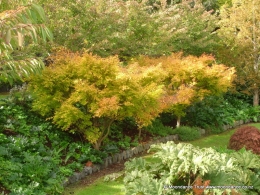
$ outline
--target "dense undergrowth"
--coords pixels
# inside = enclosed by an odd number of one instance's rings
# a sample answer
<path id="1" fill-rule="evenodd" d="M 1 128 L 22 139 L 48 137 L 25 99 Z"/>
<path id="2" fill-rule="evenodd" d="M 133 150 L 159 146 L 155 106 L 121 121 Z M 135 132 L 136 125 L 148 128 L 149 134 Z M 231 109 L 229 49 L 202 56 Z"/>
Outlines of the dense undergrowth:
<path id="1" fill-rule="evenodd" d="M 53 125 L 51 119 L 47 120 L 31 110 L 31 97 L 25 90 L 20 88 L 11 91 L 10 95 L 6 98 L 1 99 L 0 106 L 0 161 L 1 165 L 0 182 L 0 191 L 4 194 L 9 194 L 13 195 L 18 194 L 61 194 L 64 189 L 63 184 L 70 175 L 75 171 L 82 169 L 87 161 L 95 163 L 101 163 L 103 158 L 119 151 L 136 145 L 141 142 L 145 142 L 153 137 L 164 136 L 171 134 L 179 134 L 180 139 L 184 141 L 198 139 L 200 136 L 198 128 L 203 128 L 210 129 L 211 124 L 210 121 L 218 121 L 216 129 L 220 129 L 219 131 L 211 131 L 211 133 L 223 131 L 219 125 L 229 124 L 238 119 L 246 120 L 251 119 L 258 120 L 258 108 L 253 108 L 240 99 L 232 100 L 233 104 L 230 103 L 230 99 L 222 99 L 222 104 L 213 107 L 208 99 L 193 106 L 188 110 L 187 118 L 190 117 L 190 120 L 186 120 L 186 125 L 178 129 L 173 129 L 174 116 L 170 114 L 164 113 L 149 126 L 142 130 L 142 137 L 138 140 L 138 133 L 136 125 L 132 118 L 128 118 L 122 121 L 117 121 L 111 128 L 111 132 L 109 136 L 104 142 L 100 151 L 94 150 L 91 144 L 85 141 L 82 136 L 65 132 Z M 199 113 L 191 118 L 190 115 L 192 109 Z M 224 118 L 229 114 L 231 114 L 228 121 Z M 211 115 L 208 111 L 211 106 Z M 203 120 L 204 116 L 208 120 Z"/>
<path id="2" fill-rule="evenodd" d="M 94 150 L 89 143 L 78 141 L 79 138 L 75 139 L 76 136 L 72 136 L 62 131 L 51 123 L 52 122 L 39 117 L 37 114 L 30 111 L 29 100 L 25 104 L 25 99 L 19 100 L 13 97 L 8 97 L 12 99 L 1 100 L 0 111 L 1 111 L 0 120 L 0 160 L 1 168 L 0 181 L 1 191 L 12 194 L 60 194 L 63 190 L 63 181 L 75 171 L 83 168 L 83 164 L 89 160 L 95 163 L 100 163 L 106 155 L 104 152 Z"/>
<path id="3" fill-rule="evenodd" d="M 206 97 L 203 101 L 200 101 L 192 105 L 186 110 L 188 112 L 184 118 L 185 123 L 190 126 L 195 126 L 206 129 L 211 133 L 219 133 L 223 131 L 223 126 L 228 124 L 233 125 L 235 121 L 243 120 L 244 121 L 253 120 L 251 121 L 255 122 L 259 121 L 259 115 L 260 111 L 259 106 L 254 107 L 251 105 L 251 101 L 248 96 L 244 95 L 238 95 L 228 93 L 224 96 L 210 96 Z"/>

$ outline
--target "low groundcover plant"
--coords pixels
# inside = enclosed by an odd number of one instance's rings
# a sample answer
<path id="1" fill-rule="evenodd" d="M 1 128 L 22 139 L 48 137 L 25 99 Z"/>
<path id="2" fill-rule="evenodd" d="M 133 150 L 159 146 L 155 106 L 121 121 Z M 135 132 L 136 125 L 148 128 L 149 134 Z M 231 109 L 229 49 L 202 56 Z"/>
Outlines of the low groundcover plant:
<path id="1" fill-rule="evenodd" d="M 211 148 L 205 148 L 201 149 L 190 144 L 182 143 L 176 144 L 173 142 L 168 142 L 165 144 L 152 145 L 149 152 L 156 152 L 152 157 L 153 160 L 149 160 L 142 158 L 136 158 L 126 163 L 126 172 L 124 180 L 126 195 L 135 194 L 159 195 L 164 194 L 193 194 L 199 194 L 203 193 L 208 194 L 214 193 L 215 194 L 232 194 L 238 192 L 244 194 L 259 194 L 260 190 L 259 170 L 260 166 L 259 160 L 259 156 L 243 149 L 238 152 L 233 152 L 229 154 L 225 153 L 221 153 Z"/>

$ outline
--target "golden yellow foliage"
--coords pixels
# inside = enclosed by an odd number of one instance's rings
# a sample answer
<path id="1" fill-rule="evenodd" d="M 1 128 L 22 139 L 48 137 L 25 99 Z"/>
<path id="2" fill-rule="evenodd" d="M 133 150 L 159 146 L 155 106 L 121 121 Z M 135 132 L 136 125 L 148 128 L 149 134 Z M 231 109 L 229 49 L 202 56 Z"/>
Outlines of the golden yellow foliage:
<path id="1" fill-rule="evenodd" d="M 51 57 L 52 64 L 44 70 L 42 75 L 33 77 L 30 83 L 30 87 L 35 97 L 33 108 L 41 113 L 41 114 L 52 118 L 55 123 L 64 130 L 75 131 L 83 133 L 88 141 L 90 141 L 98 149 L 101 143 L 109 133 L 111 124 L 115 120 L 121 120 L 127 117 L 134 117 L 139 127 L 147 126 L 162 111 L 159 100 L 164 92 L 163 85 L 159 83 L 163 79 L 164 72 L 161 66 L 141 67 L 136 64 L 132 64 L 126 67 L 122 67 L 117 57 L 102 58 L 86 53 L 72 53 L 62 49 Z"/>
<path id="2" fill-rule="evenodd" d="M 127 67 L 122 67 L 117 57 L 102 58 L 86 53 L 81 54 L 60 50 L 50 59 L 54 62 L 44 70 L 42 75 L 33 77 L 30 83 L 30 87 L 35 97 L 33 108 L 41 113 L 41 114 L 52 118 L 54 122 L 64 130 L 75 131 L 83 133 L 88 141 L 90 141 L 98 149 L 102 141 L 106 138 L 110 131 L 110 126 L 114 120 L 121 120 L 127 117 L 133 117 L 138 125 L 139 129 L 150 124 L 159 114 L 165 110 L 171 111 L 178 116 L 183 116 L 185 107 L 198 99 L 202 99 L 205 95 L 212 94 L 217 94 L 225 91 L 230 87 L 234 73 L 233 69 L 228 68 L 223 65 L 214 64 L 214 57 L 204 55 L 200 57 L 189 56 L 185 57 L 180 53 L 153 59 L 145 57 L 140 58 L 137 62 L 132 62 Z"/>
<path id="3" fill-rule="evenodd" d="M 184 116 L 183 110 L 194 101 L 203 99 L 207 95 L 213 94 L 217 95 L 227 91 L 230 86 L 231 88 L 235 73 L 234 68 L 228 68 L 222 64 L 218 64 L 214 61 L 214 57 L 210 55 L 203 55 L 199 57 L 193 56 L 183 56 L 182 53 L 174 53 L 169 56 L 164 56 L 157 58 L 151 58 L 143 56 L 136 60 L 142 67 L 149 67 L 153 66 L 158 65 L 164 70 L 163 82 L 165 86 L 165 92 L 164 96 L 161 100 L 161 107 L 172 112 L 177 116 Z"/>

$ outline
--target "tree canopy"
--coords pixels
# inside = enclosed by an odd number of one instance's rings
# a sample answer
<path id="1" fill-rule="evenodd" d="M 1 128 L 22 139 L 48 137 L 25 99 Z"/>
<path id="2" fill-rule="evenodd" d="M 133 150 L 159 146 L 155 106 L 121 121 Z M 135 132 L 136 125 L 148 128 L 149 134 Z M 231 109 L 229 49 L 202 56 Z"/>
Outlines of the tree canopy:
<path id="1" fill-rule="evenodd" d="M 59 51 L 52 59 L 53 63 L 43 71 L 41 76 L 34 76 L 30 82 L 30 88 L 34 95 L 35 100 L 32 107 L 44 116 L 51 118 L 54 122 L 64 130 L 80 133 L 84 135 L 86 139 L 92 143 L 96 149 L 99 149 L 101 143 L 109 134 L 111 124 L 116 120 L 121 120 L 127 117 L 132 117 L 136 119 L 137 125 L 141 128 L 150 124 L 153 119 L 161 112 L 158 101 L 163 92 L 163 85 L 155 83 L 163 75 L 160 66 L 155 66 L 148 69 L 141 69 L 134 65 L 127 67 L 121 67 L 118 58 L 114 57 L 101 58 L 87 53 L 81 54 L 64 51 Z"/>
<path id="2" fill-rule="evenodd" d="M 188 106 L 197 101 L 202 100 L 205 96 L 212 95 L 219 95 L 227 91 L 232 85 L 233 80 L 235 76 L 235 72 L 234 68 L 229 68 L 222 64 L 217 64 L 213 56 L 207 55 L 203 55 L 199 57 L 191 56 L 185 56 L 181 53 L 174 53 L 170 56 L 163 56 L 159 58 L 155 58 L 141 57 L 138 61 L 141 66 L 148 66 L 156 64 L 160 64 L 164 70 L 166 74 L 164 78 L 163 82 L 165 86 L 165 92 L 164 96 L 161 100 L 162 105 L 163 109 L 174 114 L 179 120 L 177 126 L 181 125 L 180 124 L 180 117 L 185 115 L 185 110 Z"/>
<path id="3" fill-rule="evenodd" d="M 238 76 L 236 82 L 244 87 L 244 91 L 248 92 L 254 96 L 254 105 L 259 105 L 259 89 L 260 81 L 259 72 L 260 54 L 259 56 L 260 48 L 260 10 L 259 12 L 260 1 L 256 0 L 251 0 L 247 1 L 243 0 L 232 0 L 232 6 L 223 6 L 220 13 L 221 20 L 220 21 L 220 27 L 219 34 L 223 41 L 223 46 L 220 50 L 220 56 L 219 56 L 224 63 L 236 67 Z"/>
<path id="4" fill-rule="evenodd" d="M 112 0 L 113 1 L 99 0 L 95 1 L 91 0 L 86 3 L 85 1 L 66 0 L 58 1 L 48 0 L 48 4 L 46 1 L 38 0 L 39 4 L 44 4 L 44 8 L 49 18 L 48 25 L 52 30 L 55 38 L 54 41 L 58 46 L 65 46 L 71 50 L 76 51 L 83 49 L 87 49 L 91 52 L 100 56 L 104 57 L 112 55 L 118 55 L 121 60 L 128 60 L 139 55 L 146 55 L 153 56 L 168 55 L 174 52 L 178 52 L 182 50 L 186 54 L 190 54 L 199 55 L 212 52 L 217 39 L 216 34 L 213 30 L 217 28 L 217 15 L 206 9 L 201 0 L 197 0 L 195 4 L 191 0 L 180 2 L 167 6 L 160 5 L 164 2 L 157 2 L 160 6 L 153 6 L 154 2 L 142 1 L 134 1 Z"/>

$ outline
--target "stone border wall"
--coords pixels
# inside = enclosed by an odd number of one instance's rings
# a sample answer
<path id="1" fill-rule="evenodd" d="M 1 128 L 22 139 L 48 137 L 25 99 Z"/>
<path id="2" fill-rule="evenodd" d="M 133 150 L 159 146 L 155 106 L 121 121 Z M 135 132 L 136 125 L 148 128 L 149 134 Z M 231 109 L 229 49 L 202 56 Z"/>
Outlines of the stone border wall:
<path id="1" fill-rule="evenodd" d="M 121 162 L 121 161 L 129 159 L 141 153 L 145 152 L 149 149 L 152 144 L 162 143 L 166 143 L 168 141 L 177 141 L 178 139 L 178 135 L 168 135 L 170 136 L 160 138 L 156 140 L 143 144 L 141 144 L 137 146 L 121 152 L 119 153 L 114 154 L 111 156 L 109 156 L 103 160 L 103 163 L 101 164 L 94 165 L 90 167 L 86 166 L 84 168 L 81 172 L 76 172 L 66 180 L 63 184 L 65 186 L 75 183 L 84 178 L 88 175 L 90 175 L 101 170 L 102 169 L 106 168 L 113 164 Z"/>
<path id="2" fill-rule="evenodd" d="M 101 164 L 94 165 L 90 167 L 86 166 L 84 168 L 81 172 L 76 172 L 66 180 L 63 184 L 65 186 L 75 183 L 82 179 L 83 179 L 88 175 L 90 175 L 103 169 L 108 167 L 112 164 L 118 163 L 124 160 L 130 159 L 131 158 L 141 153 L 145 152 L 149 149 L 152 144 L 165 143 L 168 141 L 178 141 L 178 135 L 168 135 L 170 136 L 163 137 L 153 141 L 143 144 L 141 144 L 137 146 L 121 152 L 122 153 L 117 153 L 104 159 L 102 164 L 100 165 Z M 239 120 L 241 121 L 235 121 L 233 125 L 224 125 L 223 127 L 224 131 L 228 130 L 229 129 L 234 128 L 247 123 L 251 122 L 251 120 L 246 120 L 248 121 Z M 205 136 L 206 132 L 204 129 L 200 129 L 200 133 L 202 137 L 204 134 Z"/>

